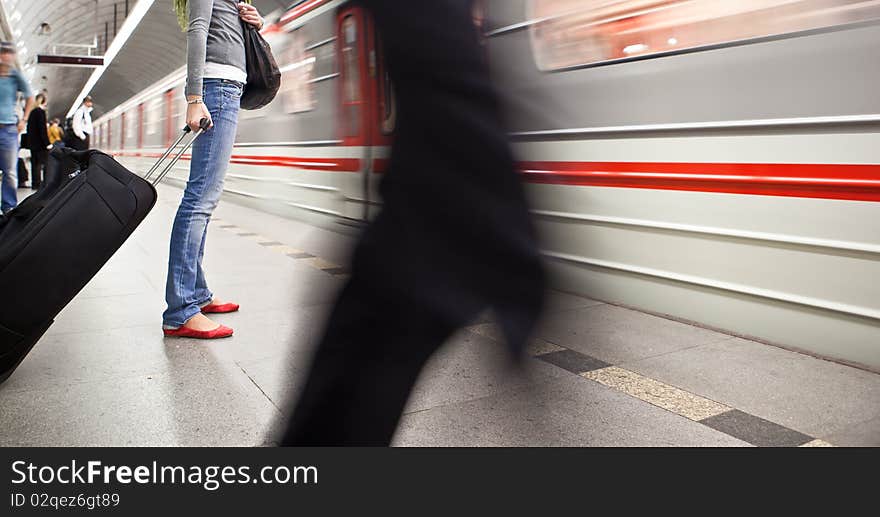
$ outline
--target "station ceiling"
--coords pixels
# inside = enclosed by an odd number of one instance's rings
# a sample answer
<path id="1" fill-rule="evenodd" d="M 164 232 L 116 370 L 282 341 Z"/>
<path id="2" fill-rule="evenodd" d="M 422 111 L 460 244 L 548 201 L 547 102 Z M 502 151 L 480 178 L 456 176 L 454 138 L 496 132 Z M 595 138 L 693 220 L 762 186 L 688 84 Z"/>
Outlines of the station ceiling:
<path id="1" fill-rule="evenodd" d="M 1 26 L 4 39 L 14 41 L 19 47 L 18 62 L 35 91 L 45 91 L 49 99 L 50 117 L 63 118 L 94 71 L 95 67 L 37 63 L 37 55 L 102 57 L 129 14 L 133 12 L 139 0 L 0 0 L 3 14 Z M 171 0 L 154 0 L 148 11 L 90 92 L 95 105 L 94 118 L 118 105 L 158 80 L 185 65 L 186 55 L 186 40 L 176 21 Z M 291 0 L 252 0 L 264 16 L 290 5 Z"/>

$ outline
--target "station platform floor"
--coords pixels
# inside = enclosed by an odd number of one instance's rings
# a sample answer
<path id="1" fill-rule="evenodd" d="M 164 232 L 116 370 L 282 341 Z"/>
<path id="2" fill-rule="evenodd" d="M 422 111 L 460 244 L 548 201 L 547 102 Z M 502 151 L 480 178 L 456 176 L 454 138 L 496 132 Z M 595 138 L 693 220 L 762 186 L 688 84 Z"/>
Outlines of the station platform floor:
<path id="1" fill-rule="evenodd" d="M 159 202 L 143 224 L 86 288 L 66 308 L 14 374 L 0 388 L 0 446 L 272 446 L 308 369 L 309 357 L 335 293 L 346 282 L 345 255 L 352 237 L 264 213 L 224 199 L 211 222 L 204 264 L 216 296 L 241 303 L 241 312 L 213 317 L 236 330 L 233 338 L 205 341 L 162 337 L 161 324 L 169 231 L 181 190 L 161 185 Z M 555 290 L 541 326 L 531 344 L 528 374 L 516 375 L 506 368 L 506 353 L 491 322 L 484 319 L 458 333 L 428 364 L 412 395 L 393 442 L 398 446 L 880 446 L 880 374 L 847 366 Z"/>

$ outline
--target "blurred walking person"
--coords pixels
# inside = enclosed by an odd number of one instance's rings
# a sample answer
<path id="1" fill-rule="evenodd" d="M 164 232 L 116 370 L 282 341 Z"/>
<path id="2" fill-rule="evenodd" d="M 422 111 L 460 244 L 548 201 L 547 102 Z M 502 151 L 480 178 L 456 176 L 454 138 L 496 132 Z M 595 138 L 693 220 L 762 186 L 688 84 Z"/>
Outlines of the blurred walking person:
<path id="1" fill-rule="evenodd" d="M 27 120 L 27 124 L 28 146 L 30 150 L 31 158 L 31 188 L 35 190 L 39 188 L 45 175 L 44 173 L 48 160 L 48 149 L 50 146 L 50 140 L 48 130 L 46 110 L 47 99 L 45 93 L 40 93 L 35 96 L 36 102 L 36 106 L 31 112 Z"/>
<path id="2" fill-rule="evenodd" d="M 34 100 L 29 84 L 19 70 L 14 67 L 16 53 L 15 46 L 12 42 L 0 42 L 0 169 L 2 169 L 2 186 L 0 186 L 0 208 L 4 214 L 17 206 L 17 169 L 19 149 L 19 135 L 25 130 L 25 122 L 29 116 L 34 104 Z M 16 110 L 19 93 L 26 99 L 22 118 L 17 117 Z"/>
<path id="3" fill-rule="evenodd" d="M 215 322 L 204 314 L 233 312 L 239 310 L 239 304 L 218 300 L 208 287 L 202 264 L 209 220 L 219 201 L 237 130 L 240 99 L 247 80 L 243 21 L 260 30 L 264 21 L 253 6 L 228 0 L 174 0 L 178 21 L 187 33 L 187 75 L 185 91 L 187 101 L 186 122 L 194 130 L 198 130 L 201 119 L 209 119 L 210 129 L 197 138 L 192 148 L 189 178 L 172 227 L 166 290 L 167 309 L 163 314 L 163 331 L 165 336 L 210 339 L 229 337 L 233 334 L 233 329 Z"/>
<path id="4" fill-rule="evenodd" d="M 381 183 L 382 211 L 366 228 L 354 250 L 351 276 L 335 304 L 314 357 L 308 376 L 281 445 L 389 445 L 419 372 L 434 352 L 459 328 L 473 321 L 483 310 L 492 309 L 514 357 L 519 359 L 542 306 L 545 278 L 525 198 L 502 124 L 499 102 L 490 81 L 487 63 L 473 21 L 473 0 L 361 0 L 372 13 L 384 45 L 390 75 L 398 101 L 398 121 L 389 168 Z"/>

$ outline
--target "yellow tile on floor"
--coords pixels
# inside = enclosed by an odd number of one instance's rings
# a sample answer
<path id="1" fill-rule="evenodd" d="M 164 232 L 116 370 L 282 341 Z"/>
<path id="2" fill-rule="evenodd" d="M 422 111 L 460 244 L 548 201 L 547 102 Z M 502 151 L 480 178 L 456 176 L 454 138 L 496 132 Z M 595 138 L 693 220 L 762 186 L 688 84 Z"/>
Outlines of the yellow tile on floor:
<path id="1" fill-rule="evenodd" d="M 815 439 L 811 441 L 804 444 L 800 445 L 800 447 L 835 447 L 830 443 L 820 439 Z"/>
<path id="2" fill-rule="evenodd" d="M 308 260 L 307 263 L 316 268 L 321 270 L 326 269 L 330 269 L 342 267 L 338 265 L 333 263 L 332 263 L 320 258 L 316 257 Z"/>
<path id="3" fill-rule="evenodd" d="M 583 377 L 590 379 L 647 402 L 695 421 L 700 420 L 730 411 L 732 408 L 725 405 L 619 367 L 612 366 L 583 373 Z"/>
<path id="4" fill-rule="evenodd" d="M 288 245 L 280 245 L 270 246 L 267 248 L 284 254 L 293 254 L 302 253 L 302 250 L 297 249 L 292 247 Z"/>
<path id="5" fill-rule="evenodd" d="M 275 240 L 258 234 L 256 235 L 250 236 L 246 236 L 246 238 L 256 241 L 258 243 L 268 242 L 272 242 Z"/>

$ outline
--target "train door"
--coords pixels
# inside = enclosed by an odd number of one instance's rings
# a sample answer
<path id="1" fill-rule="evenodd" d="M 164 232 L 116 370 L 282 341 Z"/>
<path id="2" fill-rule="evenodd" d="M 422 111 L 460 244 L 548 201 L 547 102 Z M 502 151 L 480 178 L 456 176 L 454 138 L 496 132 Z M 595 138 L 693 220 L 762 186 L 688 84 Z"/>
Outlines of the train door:
<path id="1" fill-rule="evenodd" d="M 163 145 L 164 147 L 168 147 L 173 143 L 175 136 L 174 104 L 174 91 L 173 88 L 167 90 L 164 94 L 165 118 Z"/>
<path id="2" fill-rule="evenodd" d="M 380 204 L 379 191 L 379 183 L 388 166 L 393 133 L 396 125 L 397 107 L 392 83 L 386 67 L 381 38 L 377 31 L 372 32 L 369 44 L 370 68 L 370 80 L 374 85 L 376 94 L 372 110 L 370 123 L 372 129 L 370 142 L 371 156 L 370 173 L 366 183 L 368 206 L 370 210 L 365 219 L 376 215 Z"/>
<path id="3" fill-rule="evenodd" d="M 341 139 L 346 146 L 354 146 L 361 149 L 361 191 L 363 207 L 360 217 L 366 221 L 378 212 L 378 182 L 386 167 L 396 115 L 396 107 L 390 81 L 385 70 L 380 38 L 368 13 L 365 9 L 355 7 L 340 11 L 338 21 L 338 61 L 340 65 L 340 117 Z"/>
<path id="4" fill-rule="evenodd" d="M 144 145 L 145 118 L 144 114 L 145 110 L 144 104 L 143 102 L 138 105 L 137 110 L 137 125 L 135 129 L 137 132 L 137 139 L 136 146 L 138 150 L 138 153 L 142 153 Z"/>
<path id="5" fill-rule="evenodd" d="M 344 187 L 347 197 L 357 190 L 356 202 L 361 205 L 360 209 L 348 207 L 343 211 L 347 217 L 367 219 L 369 215 L 369 179 L 372 168 L 372 154 L 371 143 L 374 137 L 374 107 L 376 103 L 376 85 L 371 76 L 375 74 L 375 56 L 371 53 L 370 44 L 373 27 L 369 15 L 363 8 L 353 7 L 339 11 L 337 22 L 337 48 L 340 79 L 339 96 L 339 123 L 340 139 L 348 152 L 356 154 L 360 164 L 359 171 L 360 176 L 356 183 Z"/>

